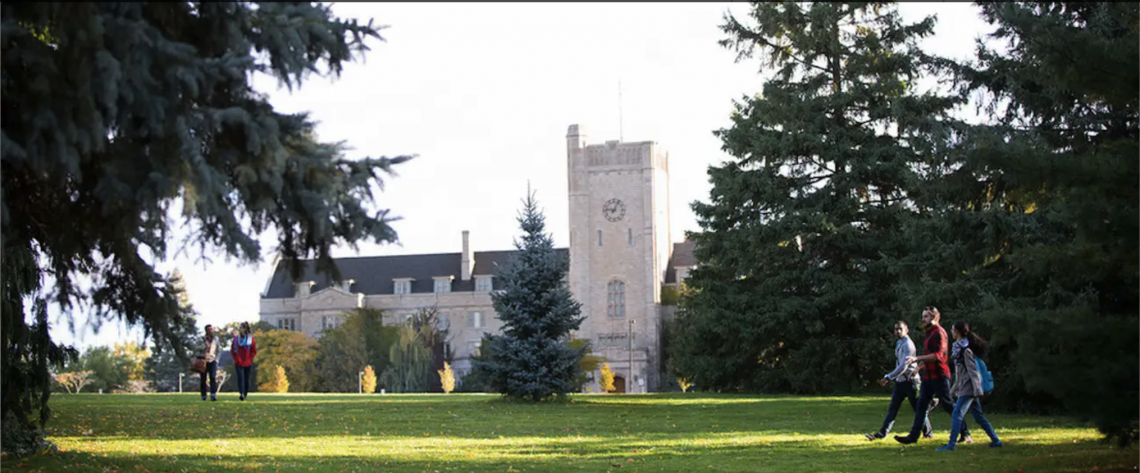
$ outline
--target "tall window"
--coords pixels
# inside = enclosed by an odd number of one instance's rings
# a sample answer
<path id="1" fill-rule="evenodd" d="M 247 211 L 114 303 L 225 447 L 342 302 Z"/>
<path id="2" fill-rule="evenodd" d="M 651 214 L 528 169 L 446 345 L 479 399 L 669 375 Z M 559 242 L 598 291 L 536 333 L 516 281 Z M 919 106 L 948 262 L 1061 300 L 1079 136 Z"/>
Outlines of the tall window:
<path id="1" fill-rule="evenodd" d="M 597 231 L 598 246 L 601 247 L 602 245 L 602 231 L 600 230 Z"/>
<path id="2" fill-rule="evenodd" d="M 475 280 L 475 292 L 490 292 L 492 289 L 492 276 L 477 276 Z"/>
<path id="3" fill-rule="evenodd" d="M 629 230 L 628 228 L 628 240 L 627 244 L 630 246 L 632 246 L 633 242 L 633 238 L 632 229 L 631 227 Z"/>
<path id="4" fill-rule="evenodd" d="M 624 293 L 625 285 L 623 281 L 615 279 L 608 283 L 607 290 L 608 297 L 607 312 L 608 316 L 621 318 L 625 316 L 625 308 Z"/>
<path id="5" fill-rule="evenodd" d="M 277 320 L 277 326 L 279 329 L 290 330 L 296 330 L 296 320 L 292 318 L 283 318 Z"/>
<path id="6" fill-rule="evenodd" d="M 467 312 L 467 327 L 472 328 L 480 328 L 484 327 L 484 322 L 483 313 L 478 311 Z"/>

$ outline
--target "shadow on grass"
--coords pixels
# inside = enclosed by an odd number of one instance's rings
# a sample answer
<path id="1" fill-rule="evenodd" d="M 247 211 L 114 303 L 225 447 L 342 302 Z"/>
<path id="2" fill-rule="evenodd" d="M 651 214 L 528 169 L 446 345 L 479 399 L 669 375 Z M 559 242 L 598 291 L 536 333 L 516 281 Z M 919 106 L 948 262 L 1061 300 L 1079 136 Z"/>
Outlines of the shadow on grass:
<path id="1" fill-rule="evenodd" d="M 54 471 L 65 465 L 71 471 L 103 471 L 107 469 L 165 471 L 367 471 L 478 471 L 582 469 L 589 471 L 604 471 L 620 465 L 641 469 L 679 471 L 716 465 L 719 471 L 777 471 L 832 470 L 892 471 L 904 460 L 910 469 L 945 471 L 956 468 L 969 468 L 990 471 L 1082 471 L 1090 469 L 1135 469 L 1135 449 L 1114 449 L 1093 441 L 1052 445 L 1048 450 L 1014 442 L 999 451 L 980 445 L 963 446 L 958 452 L 937 453 L 932 450 L 939 444 L 931 441 L 911 446 L 882 443 L 854 443 L 831 442 L 815 438 L 763 440 L 757 431 L 755 440 L 729 438 L 727 434 L 709 439 L 677 439 L 651 435 L 633 438 L 532 439 L 538 443 L 521 445 L 491 441 L 460 442 L 459 448 L 420 437 L 371 439 L 341 438 L 339 448 L 314 448 L 301 451 L 290 448 L 265 450 L 254 444 L 239 448 L 209 447 L 216 442 L 198 442 L 201 451 L 192 453 L 136 453 L 152 448 L 141 444 L 125 450 L 113 450 L 97 455 L 81 451 L 28 458 L 26 466 Z M 3 461 L 5 469 L 16 465 L 15 461 Z M 297 443 L 305 443 L 309 438 L 300 438 Z M 321 446 L 320 438 L 311 442 Z"/>

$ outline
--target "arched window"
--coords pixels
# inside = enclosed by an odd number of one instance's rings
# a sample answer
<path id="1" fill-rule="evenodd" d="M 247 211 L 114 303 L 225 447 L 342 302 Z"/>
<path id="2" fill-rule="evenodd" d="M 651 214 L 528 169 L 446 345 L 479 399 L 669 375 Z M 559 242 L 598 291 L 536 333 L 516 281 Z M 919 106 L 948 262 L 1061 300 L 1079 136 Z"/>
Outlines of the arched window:
<path id="1" fill-rule="evenodd" d="M 625 306 L 624 293 L 625 285 L 623 281 L 615 279 L 609 282 L 607 288 L 608 299 L 607 310 L 608 316 L 621 318 L 625 316 Z"/>

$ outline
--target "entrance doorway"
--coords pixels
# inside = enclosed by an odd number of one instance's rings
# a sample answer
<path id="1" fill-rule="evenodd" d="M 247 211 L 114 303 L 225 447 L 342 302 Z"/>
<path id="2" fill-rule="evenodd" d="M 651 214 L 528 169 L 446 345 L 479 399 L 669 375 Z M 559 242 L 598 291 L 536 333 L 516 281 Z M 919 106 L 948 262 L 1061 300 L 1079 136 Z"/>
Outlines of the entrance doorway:
<path id="1" fill-rule="evenodd" d="M 614 393 L 626 393 L 626 379 L 622 376 L 614 375 L 614 385 L 615 389 Z"/>

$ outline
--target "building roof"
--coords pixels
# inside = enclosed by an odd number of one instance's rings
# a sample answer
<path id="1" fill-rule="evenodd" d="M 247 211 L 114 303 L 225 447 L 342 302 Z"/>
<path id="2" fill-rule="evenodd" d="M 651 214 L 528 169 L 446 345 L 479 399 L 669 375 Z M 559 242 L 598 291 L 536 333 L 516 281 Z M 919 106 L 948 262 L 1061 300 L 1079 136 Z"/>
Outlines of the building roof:
<path id="1" fill-rule="evenodd" d="M 454 276 L 451 292 L 474 292 L 474 278 L 467 281 L 460 280 L 460 274 L 462 257 L 461 253 L 336 258 L 335 262 L 344 280 L 352 279 L 356 283 L 351 287 L 352 292 L 368 295 L 394 295 L 394 279 L 412 278 L 411 293 L 434 293 L 434 277 Z M 507 263 L 517 250 L 473 252 L 474 263 L 472 275 L 495 275 L 498 267 Z M 279 261 L 266 292 L 262 295 L 262 299 L 273 299 L 290 298 L 294 296 L 294 283 L 290 277 L 288 266 L 285 261 Z M 331 278 L 315 271 L 315 260 L 305 260 L 300 281 L 315 281 L 310 292 L 315 293 L 333 285 Z M 561 248 L 554 250 L 568 256 L 568 249 Z M 493 280 L 493 288 L 498 290 L 500 282 Z"/>
<path id="2" fill-rule="evenodd" d="M 673 268 L 682 267 L 689 267 L 696 266 L 697 262 L 694 253 L 695 242 L 687 241 L 686 242 L 674 243 L 672 254 L 666 269 L 665 284 L 671 284 L 676 283 L 676 273 Z"/>

